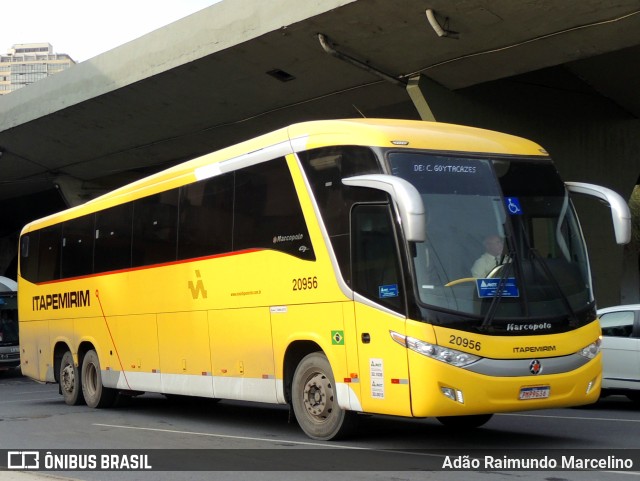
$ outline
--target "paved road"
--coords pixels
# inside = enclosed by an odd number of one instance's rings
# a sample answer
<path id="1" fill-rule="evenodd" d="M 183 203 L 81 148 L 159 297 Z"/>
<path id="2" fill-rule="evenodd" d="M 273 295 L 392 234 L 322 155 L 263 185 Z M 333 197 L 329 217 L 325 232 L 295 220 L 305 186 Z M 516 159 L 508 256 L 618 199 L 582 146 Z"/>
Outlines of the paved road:
<path id="1" fill-rule="evenodd" d="M 587 472 L 555 472 L 510 471 L 506 469 L 481 469 L 473 473 L 454 471 L 408 471 L 412 465 L 419 465 L 423 460 L 443 459 L 443 448 L 447 454 L 473 455 L 491 450 L 491 455 L 514 457 L 540 450 L 546 453 L 576 453 L 570 449 L 587 450 L 598 449 L 600 454 L 619 453 L 618 449 L 633 448 L 640 454 L 640 407 L 621 397 L 608 398 L 589 408 L 556 410 L 496 415 L 484 428 L 468 432 L 457 431 L 442 426 L 435 420 L 406 420 L 375 416 L 362 418 L 357 438 L 331 443 L 316 442 L 306 437 L 295 424 L 288 422 L 289 415 L 287 407 L 224 401 L 216 404 L 210 401 L 175 402 L 158 395 L 144 395 L 113 409 L 101 410 L 65 405 L 55 385 L 40 385 L 18 375 L 0 376 L 0 450 L 65 450 L 104 453 L 118 448 L 138 452 L 145 449 L 189 450 L 195 463 L 208 462 L 218 466 L 232 466 L 232 471 L 188 471 L 120 472 L 88 471 L 33 473 L 0 470 L 0 481 L 32 481 L 36 479 L 66 478 L 82 480 L 183 480 L 187 481 L 241 479 L 266 481 L 271 480 L 432 480 L 445 481 L 472 478 L 479 481 L 513 480 L 515 476 L 518 481 L 561 479 L 569 481 L 598 481 L 640 480 L 640 474 L 609 469 Z M 345 459 L 356 459 L 362 462 L 361 471 L 337 471 Z M 273 471 L 273 460 L 281 467 L 282 471 Z M 304 470 L 310 464 L 314 464 L 314 471 Z M 399 451 L 389 458 L 389 449 Z M 169 456 L 179 451 L 162 451 Z M 7 466 L 6 461 L 0 458 L 0 466 Z"/>

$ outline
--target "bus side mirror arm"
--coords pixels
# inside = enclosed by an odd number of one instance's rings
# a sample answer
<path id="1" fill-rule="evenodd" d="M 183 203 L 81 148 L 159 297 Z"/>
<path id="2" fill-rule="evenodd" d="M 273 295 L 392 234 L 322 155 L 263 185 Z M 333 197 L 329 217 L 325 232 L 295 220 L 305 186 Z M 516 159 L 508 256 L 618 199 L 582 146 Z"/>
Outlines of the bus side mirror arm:
<path id="1" fill-rule="evenodd" d="M 425 210 L 421 195 L 413 185 L 402 178 L 389 175 L 379 174 L 366 174 L 342 179 L 343 184 L 349 186 L 362 187 L 375 189 L 383 191 L 389 194 L 397 206 L 399 211 L 402 224 L 407 241 L 412 242 L 424 242 L 426 238 L 425 225 Z"/>
<path id="2" fill-rule="evenodd" d="M 610 206 L 616 241 L 619 244 L 627 244 L 631 238 L 631 215 L 627 203 L 621 196 L 611 189 L 597 185 L 578 182 L 565 182 L 566 187 L 570 192 L 587 195 L 601 199 Z"/>

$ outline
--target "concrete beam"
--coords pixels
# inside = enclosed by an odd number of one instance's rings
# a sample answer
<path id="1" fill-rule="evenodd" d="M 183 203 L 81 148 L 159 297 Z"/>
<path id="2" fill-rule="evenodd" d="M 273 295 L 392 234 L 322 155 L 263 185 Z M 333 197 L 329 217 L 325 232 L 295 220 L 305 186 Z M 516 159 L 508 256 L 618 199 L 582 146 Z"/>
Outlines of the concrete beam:
<path id="1" fill-rule="evenodd" d="M 436 121 L 435 117 L 427 99 L 429 95 L 430 86 L 434 83 L 424 75 L 421 74 L 410 78 L 407 84 L 406 89 L 414 105 L 420 116 L 421 120 L 426 121 Z"/>

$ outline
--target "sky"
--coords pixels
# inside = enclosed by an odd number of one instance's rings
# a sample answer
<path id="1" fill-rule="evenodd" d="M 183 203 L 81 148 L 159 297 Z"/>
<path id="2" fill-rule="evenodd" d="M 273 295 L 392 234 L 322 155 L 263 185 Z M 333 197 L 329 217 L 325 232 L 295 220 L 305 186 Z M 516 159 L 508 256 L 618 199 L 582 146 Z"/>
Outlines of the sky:
<path id="1" fill-rule="evenodd" d="M 77 62 L 86 60 L 141 36 L 216 3 L 221 0 L 26 0 L 0 0 L 0 10 L 3 21 L 0 30 L 0 53 L 6 54 L 13 44 L 22 43 L 38 43 L 43 42 L 52 44 L 54 53 L 66 53 Z"/>

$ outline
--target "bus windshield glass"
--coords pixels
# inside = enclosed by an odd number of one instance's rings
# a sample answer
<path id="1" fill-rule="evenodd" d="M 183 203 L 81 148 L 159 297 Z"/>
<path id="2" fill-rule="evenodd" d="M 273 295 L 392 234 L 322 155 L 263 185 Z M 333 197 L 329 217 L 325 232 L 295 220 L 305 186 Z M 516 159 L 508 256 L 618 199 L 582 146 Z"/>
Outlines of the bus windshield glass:
<path id="1" fill-rule="evenodd" d="M 440 155 L 416 152 L 389 152 L 388 157 L 391 173 L 410 181 L 422 195 L 426 213 L 426 241 L 415 245 L 413 261 L 417 297 L 422 307 L 465 314 L 464 318 L 487 327 L 503 320 L 554 319 L 570 322 L 577 320 L 577 314 L 594 307 L 584 240 L 564 185 L 550 160 L 512 157 L 486 158 Z"/>

